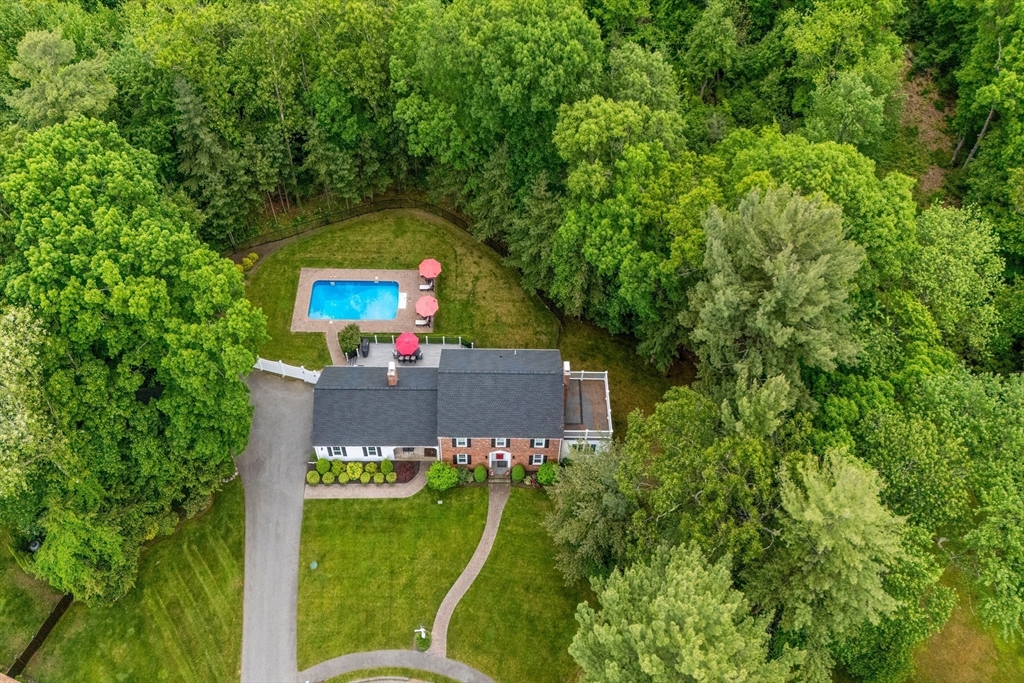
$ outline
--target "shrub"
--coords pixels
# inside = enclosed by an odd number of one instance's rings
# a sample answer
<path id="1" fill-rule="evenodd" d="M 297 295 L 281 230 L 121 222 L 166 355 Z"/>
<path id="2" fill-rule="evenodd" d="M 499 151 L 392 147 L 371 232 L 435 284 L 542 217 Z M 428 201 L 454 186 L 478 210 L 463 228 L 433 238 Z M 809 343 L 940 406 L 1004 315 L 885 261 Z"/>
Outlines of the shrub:
<path id="1" fill-rule="evenodd" d="M 327 472 L 331 469 L 331 461 L 324 459 L 318 459 L 316 466 L 316 471 L 321 475 Z"/>
<path id="2" fill-rule="evenodd" d="M 429 469 L 427 473 L 427 482 L 429 487 L 434 490 L 440 492 L 446 491 L 454 486 L 458 483 L 459 477 L 457 469 L 448 463 L 442 462 L 434 462 Z"/>
<path id="3" fill-rule="evenodd" d="M 259 255 L 258 254 L 254 252 L 250 252 L 247 257 L 248 258 L 249 258 L 252 263 L 256 263 L 259 259 Z"/>
<path id="4" fill-rule="evenodd" d="M 394 463 L 390 460 L 383 460 L 380 464 L 380 471 L 386 475 L 394 471 Z"/>
<path id="5" fill-rule="evenodd" d="M 333 484 L 335 480 L 335 476 L 330 470 L 322 475 L 322 483 L 328 485 Z"/>
<path id="6" fill-rule="evenodd" d="M 331 472 L 336 478 L 340 476 L 345 469 L 345 462 L 338 460 L 336 460 L 331 463 Z"/>
<path id="7" fill-rule="evenodd" d="M 483 483 L 486 479 L 488 474 L 487 469 L 482 465 L 477 465 L 474 469 L 473 473 L 473 477 L 477 483 Z"/>
<path id="8" fill-rule="evenodd" d="M 372 475 L 378 472 L 378 464 L 374 462 L 369 462 L 364 465 L 364 472 L 368 472 Z"/>
<path id="9" fill-rule="evenodd" d="M 533 486 L 533 477 L 529 476 L 528 476 L 524 478 L 524 483 L 529 486 Z"/>
<path id="10" fill-rule="evenodd" d="M 523 482 L 525 475 L 525 469 L 522 464 L 517 464 L 512 467 L 511 473 L 511 477 L 512 481 L 518 483 Z"/>
<path id="11" fill-rule="evenodd" d="M 367 472 L 363 472 L 361 476 L 359 478 L 361 483 L 363 484 L 367 484 L 370 482 L 371 478 L 371 474 Z"/>
<path id="12" fill-rule="evenodd" d="M 378 472 L 373 475 L 373 480 L 375 484 L 383 484 L 385 481 L 385 474 Z"/>
<path id="13" fill-rule="evenodd" d="M 431 638 L 429 632 L 424 638 L 418 633 L 416 633 L 415 640 L 416 647 L 418 651 L 424 652 L 428 650 L 431 642 Z"/>
<path id="14" fill-rule="evenodd" d="M 386 482 L 391 485 L 397 481 L 397 473 L 393 472 L 388 472 L 385 476 Z"/>
<path id="15" fill-rule="evenodd" d="M 359 479 L 363 471 L 363 464 L 360 462 L 348 462 L 347 465 L 347 472 L 350 480 Z"/>
<path id="16" fill-rule="evenodd" d="M 546 462 L 541 465 L 536 475 L 538 483 L 542 485 L 547 486 L 555 483 L 557 476 L 557 471 L 554 463 L 550 462 Z"/>
<path id="17" fill-rule="evenodd" d="M 457 468 L 458 476 L 458 484 L 461 485 L 467 484 L 473 479 L 472 474 L 468 468 L 469 467 L 461 467 L 461 466 Z"/>
<path id="18" fill-rule="evenodd" d="M 338 334 L 338 341 L 342 351 L 347 354 L 354 352 L 359 347 L 360 341 L 360 331 L 357 324 L 353 323 L 343 328 Z"/>
<path id="19" fill-rule="evenodd" d="M 344 471 L 337 475 L 337 480 L 339 484 L 347 484 L 350 479 L 346 471 Z"/>
<path id="20" fill-rule="evenodd" d="M 316 470 L 312 470 L 307 472 L 306 479 L 307 483 L 311 485 L 315 485 L 320 483 L 320 475 Z"/>

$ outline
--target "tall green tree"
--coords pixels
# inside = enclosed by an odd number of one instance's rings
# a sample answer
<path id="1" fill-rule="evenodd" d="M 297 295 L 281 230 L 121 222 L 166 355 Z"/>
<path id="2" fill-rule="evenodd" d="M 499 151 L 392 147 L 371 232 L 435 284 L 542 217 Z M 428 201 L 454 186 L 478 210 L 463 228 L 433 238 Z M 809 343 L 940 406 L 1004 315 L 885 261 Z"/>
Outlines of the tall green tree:
<path id="1" fill-rule="evenodd" d="M 105 72 L 105 56 L 102 52 L 95 57 L 74 62 L 76 51 L 75 42 L 62 38 L 62 31 L 59 27 L 53 31 L 34 31 L 27 33 L 18 46 L 18 58 L 8 66 L 9 74 L 16 79 L 29 82 L 27 87 L 4 96 L 7 103 L 18 115 L 21 122 L 30 130 L 61 122 L 78 115 L 95 116 L 104 112 L 115 91 Z"/>
<path id="2" fill-rule="evenodd" d="M 845 238 L 840 210 L 819 198 L 807 200 L 786 187 L 762 192 L 755 188 L 743 199 L 734 213 L 711 209 L 704 223 L 707 240 L 704 262 L 705 279 L 695 286 L 691 303 L 695 324 L 691 337 L 701 360 L 704 379 L 721 396 L 733 396 L 735 388 L 757 387 L 775 376 L 784 376 L 795 392 L 803 388 L 803 369 L 833 370 L 838 363 L 854 361 L 858 350 L 848 328 L 849 292 L 852 280 L 863 259 L 863 249 Z"/>
<path id="3" fill-rule="evenodd" d="M 40 348 L 40 384 L 73 459 L 57 463 L 37 462 L 26 479 L 29 488 L 0 502 L 0 522 L 25 535 L 44 539 L 28 566 L 55 587 L 85 602 L 113 601 L 132 587 L 141 545 L 203 508 L 246 445 L 251 415 L 247 389 L 240 377 L 251 369 L 257 347 L 265 337 L 265 319 L 245 301 L 241 276 L 234 266 L 200 243 L 177 205 L 162 195 L 152 155 L 129 147 L 113 125 L 81 117 L 37 131 L 6 156 L 0 194 L 5 216 L 0 225 L 0 290 L 5 301 L 28 310 L 48 332 Z"/>
<path id="4" fill-rule="evenodd" d="M 580 627 L 569 649 L 583 671 L 586 683 L 654 683 L 745 680 L 780 683 L 799 679 L 792 668 L 800 660 L 799 653 L 788 650 L 779 658 L 768 662 L 766 621 L 750 617 L 750 607 L 742 594 L 733 589 L 727 559 L 710 565 L 697 548 L 680 546 L 672 550 L 661 548 L 648 563 L 640 563 L 594 583 L 602 610 L 596 611 L 584 602 L 576 610 Z"/>

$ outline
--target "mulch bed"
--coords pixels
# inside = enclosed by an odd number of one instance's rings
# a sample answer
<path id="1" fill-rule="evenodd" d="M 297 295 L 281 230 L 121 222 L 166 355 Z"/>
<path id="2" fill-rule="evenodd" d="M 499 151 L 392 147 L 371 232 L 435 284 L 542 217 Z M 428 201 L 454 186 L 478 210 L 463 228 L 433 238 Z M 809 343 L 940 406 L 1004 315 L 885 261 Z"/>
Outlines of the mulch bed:
<path id="1" fill-rule="evenodd" d="M 420 464 L 415 462 L 396 462 L 394 471 L 397 475 L 397 483 L 400 484 L 409 482 L 415 477 L 419 470 Z"/>

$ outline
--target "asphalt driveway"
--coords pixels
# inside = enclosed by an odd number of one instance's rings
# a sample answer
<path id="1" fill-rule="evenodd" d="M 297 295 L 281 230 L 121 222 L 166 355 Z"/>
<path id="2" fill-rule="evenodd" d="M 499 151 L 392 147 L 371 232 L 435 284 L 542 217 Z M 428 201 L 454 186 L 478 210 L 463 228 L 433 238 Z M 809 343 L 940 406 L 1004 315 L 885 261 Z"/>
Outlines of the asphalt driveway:
<path id="1" fill-rule="evenodd" d="M 241 679 L 242 683 L 290 683 L 297 680 L 297 600 L 298 568 L 306 462 L 312 452 L 311 438 L 313 386 L 300 381 L 283 379 L 264 372 L 253 371 L 246 380 L 251 392 L 251 401 L 255 408 L 248 447 L 237 462 L 243 482 L 246 508 L 245 561 Z"/>

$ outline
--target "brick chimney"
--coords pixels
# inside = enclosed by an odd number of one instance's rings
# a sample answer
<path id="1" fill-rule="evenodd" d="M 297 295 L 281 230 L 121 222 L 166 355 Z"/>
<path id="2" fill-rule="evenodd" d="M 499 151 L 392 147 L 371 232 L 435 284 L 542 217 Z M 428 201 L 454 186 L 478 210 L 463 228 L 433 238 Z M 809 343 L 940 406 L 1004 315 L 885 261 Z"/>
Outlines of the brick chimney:
<path id="1" fill-rule="evenodd" d="M 396 364 L 393 360 L 388 364 L 387 373 L 387 381 L 389 387 L 397 386 L 398 380 Z"/>

